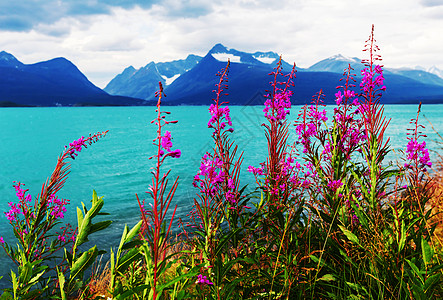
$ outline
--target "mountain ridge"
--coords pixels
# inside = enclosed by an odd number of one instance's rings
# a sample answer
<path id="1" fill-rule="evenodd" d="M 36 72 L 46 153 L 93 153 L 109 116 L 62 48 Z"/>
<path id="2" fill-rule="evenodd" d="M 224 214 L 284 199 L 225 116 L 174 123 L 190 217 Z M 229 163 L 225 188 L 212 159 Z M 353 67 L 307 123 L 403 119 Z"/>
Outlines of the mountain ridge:
<path id="1" fill-rule="evenodd" d="M 213 96 L 212 90 L 217 82 L 216 74 L 225 67 L 228 59 L 232 62 L 229 77 L 229 90 L 231 97 L 230 104 L 246 105 L 258 93 L 263 93 L 269 87 L 270 78 L 266 75 L 273 71 L 280 56 L 273 51 L 248 53 L 229 48 L 220 43 L 214 45 L 200 61 L 191 69 L 186 71 L 169 83 L 162 82 L 168 97 L 167 103 L 171 105 L 188 105 L 209 104 Z M 326 101 L 330 104 L 334 103 L 335 88 L 343 74 L 345 68 L 351 63 L 357 81 L 361 76 L 361 71 L 364 67 L 361 63 L 361 59 L 337 54 L 316 63 L 305 69 L 297 68 L 296 88 L 294 90 L 296 103 L 306 103 L 310 101 L 310 97 L 320 90 L 327 91 Z M 443 80 L 437 76 L 424 71 L 404 69 L 392 69 L 386 68 L 384 74 L 387 79 L 388 91 L 385 97 L 387 103 L 411 102 L 413 98 L 424 97 L 423 101 L 432 103 L 439 102 L 443 103 Z M 158 88 L 157 82 L 151 84 L 151 90 L 143 95 L 124 93 L 136 85 L 130 81 L 135 79 L 134 75 L 126 82 L 120 82 L 123 95 L 133 96 L 135 95 L 153 103 L 155 92 Z M 282 60 L 283 69 L 286 73 L 291 70 L 292 65 Z M 147 85 L 146 77 L 143 85 Z M 255 103 L 263 105 L 263 101 Z M 115 77 L 121 76 L 125 71 Z M 137 72 L 144 68 L 140 68 Z"/>
<path id="2" fill-rule="evenodd" d="M 248 53 L 226 47 L 220 43 L 213 46 L 204 57 L 190 54 L 184 59 L 156 63 L 151 61 L 139 69 L 129 66 L 111 80 L 104 90 L 97 87 L 68 59 L 60 57 L 32 64 L 23 64 L 11 54 L 4 51 L 0 52 L 0 106 L 29 106 L 142 105 L 155 105 L 154 93 L 158 90 L 158 82 L 162 83 L 168 96 L 164 101 L 164 105 L 207 105 L 211 103 L 214 96 L 213 90 L 219 79 L 216 75 L 225 66 L 228 59 L 232 62 L 229 74 L 229 102 L 234 105 L 263 105 L 266 92 L 270 87 L 269 83 L 272 79 L 269 75 L 274 69 L 281 56 L 273 51 Z M 434 74 L 442 71 L 435 67 L 431 68 L 434 73 L 428 72 L 422 68 L 385 68 L 385 83 L 388 88 L 382 99 L 383 103 L 443 103 L 443 79 Z M 295 83 L 293 104 L 309 103 L 313 95 L 322 89 L 326 96 L 325 104 L 334 104 L 335 89 L 343 75 L 343 71 L 349 64 L 353 65 L 356 80 L 360 79 L 363 66 L 358 57 L 348 57 L 338 54 L 322 60 L 305 69 L 297 68 Z M 292 65 L 282 60 L 283 72 L 287 73 L 292 69 Z"/>
<path id="3" fill-rule="evenodd" d="M 0 52 L 0 106 L 85 106 L 96 105 L 100 106 L 105 105 L 139 105 L 143 103 L 140 99 L 135 99 L 130 97 L 110 95 L 93 84 L 72 62 L 63 57 L 59 57 L 44 61 L 31 64 L 23 64 L 11 54 L 4 51 Z"/>

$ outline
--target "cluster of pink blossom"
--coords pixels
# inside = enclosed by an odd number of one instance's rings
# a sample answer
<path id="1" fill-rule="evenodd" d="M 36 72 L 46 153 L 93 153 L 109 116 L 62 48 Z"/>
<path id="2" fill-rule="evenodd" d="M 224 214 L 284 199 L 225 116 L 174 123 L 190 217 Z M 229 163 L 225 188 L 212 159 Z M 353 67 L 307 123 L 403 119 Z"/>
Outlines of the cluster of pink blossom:
<path id="1" fill-rule="evenodd" d="M 105 132 L 98 132 L 96 133 L 97 134 L 91 135 L 85 139 L 84 136 L 83 136 L 77 140 L 75 140 L 69 144 L 69 147 L 65 146 L 66 152 L 73 160 L 78 154 L 78 152 L 81 152 L 82 148 L 87 148 L 87 144 L 90 145 L 93 143 L 97 142 L 100 138 L 105 136 L 106 135 L 108 131 L 103 131 Z"/>
<path id="2" fill-rule="evenodd" d="M 219 157 L 212 158 L 210 154 L 206 153 L 202 158 L 201 164 L 199 170 L 199 172 L 195 175 L 193 183 L 194 187 L 197 187 L 209 194 L 209 195 L 214 196 L 218 190 L 221 183 L 224 182 L 225 177 L 225 173 L 222 169 L 223 165 L 223 161 L 218 158 Z M 205 187 L 205 182 L 209 186 Z"/>
<path id="3" fill-rule="evenodd" d="M 216 157 L 213 159 L 207 152 L 202 158 L 202 159 L 198 174 L 194 176 L 193 186 L 198 188 L 205 194 L 209 196 L 214 197 L 221 188 L 221 186 L 226 179 L 226 175 L 223 169 L 223 161 Z M 227 202 L 233 205 L 237 202 L 237 197 L 236 186 L 233 179 L 229 178 L 228 177 L 227 182 L 226 191 L 224 191 L 224 196 Z"/>
<path id="4" fill-rule="evenodd" d="M 352 105 L 357 106 L 359 105 L 359 102 L 357 96 L 354 91 L 346 89 L 345 89 L 343 93 L 339 90 L 335 95 L 336 99 L 335 100 L 337 105 L 348 104 L 348 99 L 352 100 Z M 353 98 L 355 99 L 350 99 Z"/>
<path id="5" fill-rule="evenodd" d="M 213 283 L 204 275 L 199 274 L 197 279 L 196 284 L 207 285 L 213 285 Z"/>
<path id="6" fill-rule="evenodd" d="M 56 195 L 52 194 L 48 199 L 48 205 L 51 217 L 52 216 L 56 218 L 54 219 L 58 219 L 58 218 L 62 219 L 64 218 L 64 214 L 66 211 L 66 205 L 69 204 L 69 200 L 65 199 L 59 199 Z"/>
<path id="7" fill-rule="evenodd" d="M 75 242 L 76 237 L 76 233 L 77 229 L 74 230 L 70 224 L 67 224 L 67 225 L 60 228 L 63 231 L 60 233 L 57 232 L 58 235 L 56 239 L 64 243 L 71 241 L 71 242 Z"/>
<path id="8" fill-rule="evenodd" d="M 69 144 L 69 151 L 68 149 L 70 156 L 74 159 L 78 154 L 78 152 L 81 152 L 83 146 L 84 148 L 85 146 L 85 141 L 83 135 L 80 139 L 76 140 L 75 140 Z"/>
<path id="9" fill-rule="evenodd" d="M 264 163 L 261 163 L 261 167 L 260 168 L 256 168 L 253 166 L 252 165 L 248 166 L 248 167 L 247 171 L 251 173 L 252 173 L 257 176 L 258 175 L 264 175 Z"/>
<path id="10" fill-rule="evenodd" d="M 361 72 L 363 76 L 360 86 L 365 93 L 368 93 L 375 90 L 377 88 L 385 92 L 386 88 L 383 84 L 384 80 L 382 66 L 378 65 L 374 65 L 374 67 L 372 71 L 368 68 L 364 68 Z"/>
<path id="11" fill-rule="evenodd" d="M 23 201 L 24 199 L 26 202 L 30 202 L 32 200 L 32 196 L 30 194 L 26 195 L 25 195 L 28 190 L 29 189 L 22 189 L 21 186 L 24 185 L 19 182 L 19 183 L 14 185 L 14 187 L 16 191 L 16 196 L 17 196 L 19 200 Z"/>
<path id="12" fill-rule="evenodd" d="M 25 202 L 31 202 L 32 198 L 33 197 L 29 194 L 25 194 L 28 192 L 28 189 L 23 189 L 22 186 L 25 185 L 19 182 L 13 185 L 16 192 L 16 196 L 18 197 L 19 201 L 17 204 L 12 203 L 14 202 L 9 202 L 8 205 L 11 209 L 7 212 L 5 212 L 5 214 L 9 222 L 11 223 L 18 220 L 17 219 L 19 214 L 25 215 L 26 214 L 28 210 L 28 206 Z"/>
<path id="13" fill-rule="evenodd" d="M 253 173 L 256 178 L 263 175 L 267 175 L 264 186 L 270 194 L 277 196 L 281 193 L 291 193 L 295 189 L 300 187 L 305 188 L 310 187 L 311 182 L 308 178 L 314 176 L 313 166 L 309 162 L 303 165 L 298 162 L 292 154 L 286 153 L 282 160 L 280 161 L 278 170 L 273 174 L 268 174 L 270 170 L 266 170 L 266 166 L 262 162 L 260 168 L 256 168 L 252 166 L 248 166 L 248 172 Z"/>
<path id="14" fill-rule="evenodd" d="M 329 182 L 328 182 L 327 186 L 335 193 L 342 185 L 343 187 L 343 183 L 339 180 L 333 180 Z"/>
<path id="15" fill-rule="evenodd" d="M 266 118 L 272 122 L 273 121 L 279 122 L 285 120 L 287 115 L 290 113 L 291 103 L 290 98 L 293 94 L 292 91 L 282 91 L 278 93 L 273 98 L 269 96 L 265 102 L 265 107 L 263 111 Z"/>
<path id="16" fill-rule="evenodd" d="M 298 143 L 302 144 L 304 148 L 302 153 L 307 153 L 310 145 L 310 138 L 316 135 L 322 123 L 326 122 L 328 119 L 326 116 L 326 110 L 320 111 L 318 109 L 318 105 L 311 105 L 308 110 L 304 108 L 305 112 L 303 116 L 303 119 L 295 124 L 296 128 L 296 132 L 298 136 Z"/>
<path id="17" fill-rule="evenodd" d="M 229 126 L 232 126 L 232 121 L 230 115 L 230 111 L 229 107 L 221 107 L 217 104 L 211 104 L 209 108 L 209 111 L 211 115 L 211 117 L 208 123 L 208 128 L 213 128 L 217 131 L 218 130 L 224 130 L 226 126 L 226 122 Z M 233 128 L 229 128 L 228 130 L 229 132 L 233 132 Z"/>
<path id="18" fill-rule="evenodd" d="M 12 222 L 16 221 L 18 215 L 23 213 L 17 206 L 17 205 L 11 202 L 9 202 L 8 205 L 10 208 L 11 209 L 7 212 L 5 212 L 5 214 L 9 222 Z"/>
<path id="19" fill-rule="evenodd" d="M 407 145 L 406 153 L 407 155 L 407 159 L 411 161 L 413 161 L 418 160 L 419 164 L 419 168 L 426 172 L 426 167 L 430 167 L 432 166 L 432 162 L 430 162 L 429 152 L 427 148 L 426 147 L 426 142 L 424 141 L 421 143 L 414 139 L 410 139 Z M 404 166 L 407 168 L 412 168 L 412 165 L 408 163 L 407 162 Z"/>
<path id="20" fill-rule="evenodd" d="M 168 152 L 165 156 L 165 157 L 170 156 L 173 158 L 179 158 L 181 155 L 181 149 L 171 150 L 172 144 L 172 140 L 171 133 L 168 131 L 166 131 L 164 135 L 160 137 L 161 143 L 162 148 Z M 160 152 L 160 157 L 162 157 L 163 156 L 165 152 L 161 149 Z"/>
<path id="21" fill-rule="evenodd" d="M 227 202 L 228 202 L 232 205 L 234 205 L 237 201 L 236 188 L 234 182 L 230 177 L 228 180 L 227 188 L 229 188 L 225 194 L 225 195 Z"/>

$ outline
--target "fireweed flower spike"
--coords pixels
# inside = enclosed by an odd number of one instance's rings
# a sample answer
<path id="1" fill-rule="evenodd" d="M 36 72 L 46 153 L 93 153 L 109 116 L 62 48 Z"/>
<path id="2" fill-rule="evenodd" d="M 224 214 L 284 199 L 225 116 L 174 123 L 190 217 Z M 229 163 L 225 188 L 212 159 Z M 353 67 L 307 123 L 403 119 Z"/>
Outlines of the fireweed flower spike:
<path id="1" fill-rule="evenodd" d="M 209 108 L 210 118 L 207 126 L 212 130 L 213 148 L 203 155 L 198 173 L 194 177 L 193 185 L 199 190 L 195 198 L 193 208 L 188 215 L 190 219 L 186 226 L 192 228 L 193 244 L 201 253 L 199 258 L 210 278 L 200 275 L 197 282 L 204 285 L 212 285 L 211 279 L 226 275 L 220 275 L 218 269 L 211 266 L 218 265 L 217 249 L 220 237 L 224 235 L 226 230 L 234 230 L 239 227 L 238 217 L 246 207 L 243 203 L 244 198 L 239 189 L 239 181 L 243 152 L 237 155 L 238 146 L 229 138 L 233 130 L 229 107 L 223 105 L 228 103 L 220 100 L 226 93 L 230 60 L 225 67 L 217 74 L 219 81 L 216 86 L 214 101 Z M 185 229 L 184 234 L 189 236 Z M 217 281 L 213 280 L 215 286 Z"/>
<path id="2" fill-rule="evenodd" d="M 11 225 L 18 240 L 18 250 L 14 251 L 3 241 L 2 246 L 7 254 L 16 265 L 20 266 L 24 261 L 31 262 L 46 260 L 51 260 L 55 259 L 55 253 L 70 243 L 73 245 L 77 229 L 72 229 L 71 225 L 67 224 L 61 228 L 62 234 L 54 234 L 55 228 L 65 216 L 66 206 L 70 201 L 66 199 L 59 199 L 56 194 L 63 187 L 69 173 L 70 164 L 69 160 L 75 158 L 82 149 L 96 142 L 106 135 L 107 131 L 103 132 L 99 132 L 86 138 L 82 137 L 69 144 L 58 158 L 56 166 L 52 174 L 42 186 L 40 194 L 32 200 L 32 196 L 28 193 L 28 189 L 24 189 L 24 184 L 20 182 L 14 182 L 14 187 L 18 201 L 17 203 L 9 202 L 10 211 L 5 212 L 5 215 Z M 46 271 L 55 270 L 55 264 Z"/>
<path id="3" fill-rule="evenodd" d="M 233 209 L 238 201 L 238 183 L 239 169 L 242 159 L 242 153 L 235 163 L 232 161 L 237 150 L 237 146 L 233 147 L 233 143 L 230 140 L 228 134 L 233 132 L 230 110 L 228 106 L 222 107 L 227 102 L 220 102 L 220 96 L 228 94 L 224 92 L 227 88 L 228 75 L 230 63 L 228 60 L 227 67 L 217 74 L 220 78 L 219 82 L 216 86 L 214 102 L 209 108 L 209 112 L 211 116 L 207 127 L 213 129 L 212 137 L 215 144 L 213 152 L 207 152 L 202 158 L 199 172 L 194 176 L 193 186 L 198 188 L 201 191 L 199 197 L 203 199 L 206 207 L 214 198 L 219 197 L 223 198 L 230 209 Z"/>
<path id="4" fill-rule="evenodd" d="M 205 275 L 199 274 L 197 279 L 196 284 L 207 285 L 213 285 L 213 284 Z"/>
<path id="5" fill-rule="evenodd" d="M 153 172 L 152 182 L 148 193 L 152 198 L 152 203 L 148 209 L 144 199 L 142 202 L 136 194 L 136 197 L 140 208 L 141 218 L 143 222 L 140 232 L 141 237 L 148 242 L 151 253 L 153 273 L 153 283 L 152 287 L 153 299 L 157 299 L 158 295 L 157 287 L 159 278 L 161 274 L 160 266 L 161 262 L 165 260 L 167 248 L 168 239 L 177 208 L 177 204 L 175 207 L 171 217 L 167 228 L 165 218 L 174 195 L 178 184 L 178 176 L 175 180 L 169 192 L 165 193 L 167 188 L 168 181 L 167 177 L 170 170 L 161 175 L 161 166 L 167 157 L 178 158 L 182 155 L 180 149 L 171 150 L 173 145 L 171 133 L 167 130 L 162 136 L 162 129 L 165 125 L 177 123 L 177 121 L 167 121 L 164 116 L 171 113 L 161 111 L 161 102 L 164 95 L 162 83 L 159 81 L 159 91 L 154 95 L 158 98 L 156 111 L 158 116 L 151 122 L 157 124 L 157 135 L 152 144 L 157 148 L 157 154 L 148 159 L 155 159 L 155 166 Z M 166 230 L 161 229 L 166 227 Z"/>
<path id="6" fill-rule="evenodd" d="M 272 204 L 278 206 L 281 204 L 285 204 L 294 190 L 300 187 L 307 186 L 308 183 L 302 174 L 303 170 L 298 162 L 295 162 L 296 156 L 295 145 L 290 146 L 286 143 L 289 135 L 286 117 L 290 113 L 291 103 L 290 99 L 293 94 L 290 88 L 294 86 L 293 80 L 296 76 L 295 63 L 290 74 L 283 75 L 282 70 L 282 60 L 280 56 L 277 66 L 269 75 L 273 76 L 273 80 L 271 83 L 272 90 L 266 95 L 265 107 L 263 111 L 267 122 L 261 125 L 265 128 L 265 134 L 268 144 L 268 156 L 267 161 L 261 164 L 260 168 L 249 166 L 247 170 L 255 175 L 256 181 L 269 196 Z M 260 182 L 259 176 L 264 176 L 264 183 Z M 280 77 L 284 77 L 283 83 L 279 81 Z"/>
<path id="7" fill-rule="evenodd" d="M 404 166 L 412 178 L 412 182 L 416 183 L 419 182 L 427 171 L 427 168 L 431 167 L 432 163 L 429 156 L 429 151 L 426 147 L 426 142 L 424 141 L 420 143 L 419 138 L 427 136 L 420 131 L 425 127 L 418 122 L 421 109 L 421 104 L 420 102 L 418 109 L 416 118 L 411 119 L 410 124 L 412 124 L 414 128 L 408 128 L 407 136 L 408 141 L 406 149 L 406 162 Z"/>

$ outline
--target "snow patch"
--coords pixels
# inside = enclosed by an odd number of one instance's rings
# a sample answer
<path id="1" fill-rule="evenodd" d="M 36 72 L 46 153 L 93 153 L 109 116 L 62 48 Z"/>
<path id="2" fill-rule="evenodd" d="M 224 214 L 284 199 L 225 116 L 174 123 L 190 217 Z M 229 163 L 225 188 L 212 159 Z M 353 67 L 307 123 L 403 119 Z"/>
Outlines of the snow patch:
<path id="1" fill-rule="evenodd" d="M 230 62 L 234 62 L 239 63 L 241 62 L 241 58 L 240 56 L 236 56 L 232 54 L 224 53 L 214 53 L 212 54 L 211 54 L 215 59 L 222 62 L 227 62 L 229 58 L 230 60 Z"/>
<path id="2" fill-rule="evenodd" d="M 336 54 L 338 55 L 335 55 L 329 58 L 337 61 L 344 61 L 351 62 L 355 62 L 355 59 L 354 59 L 350 57 L 346 57 L 340 54 Z"/>
<path id="3" fill-rule="evenodd" d="M 270 64 L 274 62 L 275 60 L 275 58 L 270 57 L 263 55 L 259 55 L 261 56 L 253 56 L 253 57 L 261 62 L 266 64 Z"/>
<path id="4" fill-rule="evenodd" d="M 432 67 L 428 69 L 428 72 L 433 74 L 443 79 L 443 70 L 440 69 L 435 66 L 432 66 Z"/>
<path id="5" fill-rule="evenodd" d="M 169 85 L 174 81 L 181 75 L 179 74 L 177 74 L 171 77 L 167 77 L 162 75 L 162 78 L 165 79 L 165 84 L 168 85 Z"/>

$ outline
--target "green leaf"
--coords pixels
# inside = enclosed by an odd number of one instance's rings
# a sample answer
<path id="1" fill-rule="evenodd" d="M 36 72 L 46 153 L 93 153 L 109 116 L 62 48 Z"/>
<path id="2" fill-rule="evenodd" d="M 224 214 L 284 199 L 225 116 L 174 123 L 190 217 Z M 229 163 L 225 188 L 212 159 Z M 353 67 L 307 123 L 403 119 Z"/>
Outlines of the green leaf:
<path id="1" fill-rule="evenodd" d="M 433 256 L 433 252 L 428 242 L 422 237 L 421 242 L 422 251 L 423 261 L 424 261 L 426 265 L 430 263 L 431 263 Z"/>
<path id="2" fill-rule="evenodd" d="M 92 265 L 96 258 L 98 254 L 97 246 L 95 245 L 94 247 L 85 252 L 78 258 L 74 264 L 71 269 L 70 276 L 70 283 L 71 283 L 80 275 L 91 265 Z"/>
<path id="3" fill-rule="evenodd" d="M 218 255 L 223 249 L 223 248 L 228 241 L 230 241 L 233 236 L 239 232 L 242 228 L 238 228 L 232 231 L 227 235 L 221 238 L 220 241 L 217 246 L 215 250 L 215 256 L 219 256 Z"/>
<path id="4" fill-rule="evenodd" d="M 402 251 L 405 245 L 406 241 L 406 228 L 404 220 L 402 220 L 401 229 L 401 236 L 398 247 L 398 252 Z"/>
<path id="5" fill-rule="evenodd" d="M 423 285 L 424 281 L 422 274 L 421 276 L 421 272 L 422 273 L 414 263 L 407 259 L 405 259 L 408 264 L 416 276 L 416 278 L 418 278 Z"/>
<path id="6" fill-rule="evenodd" d="M 80 208 L 77 207 L 77 215 L 78 225 L 79 229 L 82 223 L 83 223 L 84 217 L 82 212 Z M 83 203 L 82 204 L 83 206 Z"/>
<path id="7" fill-rule="evenodd" d="M 81 216 L 81 211 L 77 213 L 78 215 L 78 220 L 82 222 L 78 224 L 78 234 L 75 243 L 74 248 L 79 246 L 88 241 L 88 235 L 97 230 L 106 224 L 111 221 L 106 221 L 98 223 L 98 227 L 94 228 L 94 225 L 91 223 L 93 218 L 99 213 L 104 204 L 103 197 L 98 198 L 95 190 L 93 190 L 92 205 L 91 210 L 87 211 L 83 203 L 82 204 L 85 214 L 82 218 Z"/>
<path id="8" fill-rule="evenodd" d="M 122 248 L 122 250 L 126 250 L 134 248 L 142 244 L 143 242 L 140 240 L 135 240 L 124 244 Z"/>
<path id="9" fill-rule="evenodd" d="M 435 286 L 435 284 L 439 283 L 441 276 L 442 275 L 438 273 L 428 277 L 425 282 L 423 288 L 425 293 L 429 294 L 427 295 L 432 295 L 433 293 L 428 291 L 431 289 Z"/>
<path id="10" fill-rule="evenodd" d="M 360 243 L 358 237 L 350 231 L 344 227 L 340 225 L 338 225 L 341 230 L 351 242 L 355 244 L 360 245 Z"/>
<path id="11" fill-rule="evenodd" d="M 118 261 L 117 271 L 123 273 L 123 272 L 130 264 L 136 260 L 141 257 L 141 256 L 140 252 L 138 248 L 134 248 L 130 250 Z"/>
<path id="12" fill-rule="evenodd" d="M 26 262 L 26 263 L 18 268 L 19 274 L 19 282 L 26 283 L 28 282 L 32 275 L 32 266 L 30 262 Z"/>
<path id="13" fill-rule="evenodd" d="M 62 300 L 66 300 L 66 294 L 64 289 L 65 283 L 65 277 L 63 273 L 59 271 L 59 270 L 57 266 L 57 273 L 59 281 L 61 296 Z"/>
<path id="14" fill-rule="evenodd" d="M 11 270 L 11 279 L 13 286 L 14 299 L 17 299 L 18 283 L 16 274 Z"/>
<path id="15" fill-rule="evenodd" d="M 189 272 L 187 273 L 174 278 L 175 279 L 170 280 L 166 283 L 157 287 L 158 293 L 161 294 L 161 291 L 178 282 L 185 278 L 191 278 L 198 275 L 201 272 L 197 271 L 193 271 L 195 272 Z"/>
<path id="16" fill-rule="evenodd" d="M 92 225 L 90 228 L 89 234 L 91 234 L 98 231 L 103 230 L 110 226 L 112 223 L 112 221 L 108 220 L 107 221 L 103 221 L 93 224 Z"/>
<path id="17" fill-rule="evenodd" d="M 126 236 L 125 239 L 125 243 L 129 242 L 133 237 L 137 235 L 142 225 L 142 220 L 140 220 L 129 232 Z"/>
<path id="18" fill-rule="evenodd" d="M 326 274 L 322 276 L 323 277 L 317 279 L 317 280 L 328 281 L 335 281 L 335 277 L 331 274 Z"/>
<path id="19" fill-rule="evenodd" d="M 13 296 L 9 293 L 8 292 L 4 292 L 0 297 L 0 300 L 13 300 Z"/>
<path id="20" fill-rule="evenodd" d="M 145 291 L 145 290 L 150 288 L 150 286 L 148 285 L 142 284 L 144 285 L 139 285 L 131 290 L 127 291 L 122 294 L 115 295 L 114 298 L 115 299 L 117 300 L 122 299 L 131 299 L 133 298 L 128 298 L 133 295 L 137 292 L 140 292 Z"/>

